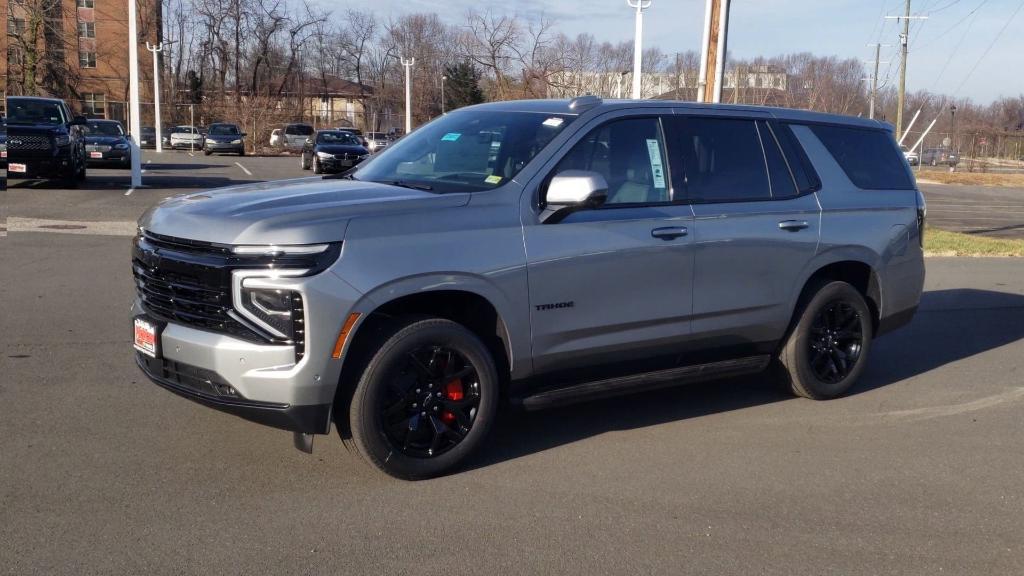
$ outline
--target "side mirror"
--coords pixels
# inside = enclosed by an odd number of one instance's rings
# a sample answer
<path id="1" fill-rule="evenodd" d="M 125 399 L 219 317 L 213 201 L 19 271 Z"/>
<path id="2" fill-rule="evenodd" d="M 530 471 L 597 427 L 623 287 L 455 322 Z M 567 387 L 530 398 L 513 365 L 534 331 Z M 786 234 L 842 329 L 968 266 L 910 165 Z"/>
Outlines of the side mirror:
<path id="1" fill-rule="evenodd" d="M 565 218 L 568 214 L 582 209 L 595 208 L 601 206 L 607 198 L 608 190 L 608 185 L 604 177 L 597 172 L 580 170 L 566 170 L 554 176 L 548 186 L 545 201 L 545 207 L 540 217 L 541 221 L 545 223 L 555 223 Z"/>
<path id="2" fill-rule="evenodd" d="M 313 140 L 311 138 L 307 138 L 305 142 L 307 144 L 313 144 Z"/>
<path id="3" fill-rule="evenodd" d="M 68 125 L 74 125 L 83 126 L 87 125 L 88 119 L 84 116 L 75 116 Z"/>

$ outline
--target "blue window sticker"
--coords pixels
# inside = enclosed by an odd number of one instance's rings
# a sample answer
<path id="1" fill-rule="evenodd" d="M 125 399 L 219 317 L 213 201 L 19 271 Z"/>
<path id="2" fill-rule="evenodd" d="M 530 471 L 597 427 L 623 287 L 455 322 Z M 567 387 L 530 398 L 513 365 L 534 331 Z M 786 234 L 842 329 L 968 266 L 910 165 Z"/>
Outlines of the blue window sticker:
<path id="1" fill-rule="evenodd" d="M 441 141 L 451 142 L 455 142 L 461 137 L 461 133 L 447 133 L 442 137 Z"/>

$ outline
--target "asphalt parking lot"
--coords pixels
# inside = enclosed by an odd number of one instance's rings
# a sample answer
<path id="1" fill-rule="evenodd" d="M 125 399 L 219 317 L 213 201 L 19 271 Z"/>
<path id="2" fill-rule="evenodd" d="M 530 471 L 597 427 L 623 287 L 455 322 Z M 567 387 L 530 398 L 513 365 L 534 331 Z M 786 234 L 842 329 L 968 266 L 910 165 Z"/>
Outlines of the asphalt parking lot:
<path id="1" fill-rule="evenodd" d="M 133 291 L 128 259 L 132 223 L 147 206 L 173 193 L 234 182 L 301 176 L 297 158 L 190 157 L 180 153 L 150 154 L 144 182 L 167 186 L 128 190 L 126 173 L 92 170 L 88 186 L 73 191 L 17 182 L 8 190 L 9 234 L 0 240 L 0 330 L 4 343 L 0 364 L 0 559 L 1 574 L 636 574 L 1023 574 L 1024 559 L 1024 259 L 930 259 L 923 304 L 912 325 L 877 340 L 865 376 L 849 396 L 827 403 L 785 396 L 766 375 L 695 385 L 530 414 L 504 413 L 483 455 L 466 471 L 436 480 L 408 484 L 375 473 L 346 452 L 335 436 L 317 438 L 313 456 L 295 451 L 289 435 L 197 406 L 146 382 L 133 364 L 128 311 Z M 974 193 L 949 188 L 925 193 L 940 200 Z"/>

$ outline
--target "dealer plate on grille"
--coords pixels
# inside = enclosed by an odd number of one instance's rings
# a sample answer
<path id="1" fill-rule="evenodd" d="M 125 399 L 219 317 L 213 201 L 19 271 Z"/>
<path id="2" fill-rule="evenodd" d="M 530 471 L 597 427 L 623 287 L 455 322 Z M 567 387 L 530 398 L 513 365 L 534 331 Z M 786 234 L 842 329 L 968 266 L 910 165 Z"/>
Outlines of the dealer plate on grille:
<path id="1" fill-rule="evenodd" d="M 160 358 L 159 338 L 161 326 L 145 316 L 138 316 L 134 318 L 134 348 L 140 352 L 154 358 Z"/>

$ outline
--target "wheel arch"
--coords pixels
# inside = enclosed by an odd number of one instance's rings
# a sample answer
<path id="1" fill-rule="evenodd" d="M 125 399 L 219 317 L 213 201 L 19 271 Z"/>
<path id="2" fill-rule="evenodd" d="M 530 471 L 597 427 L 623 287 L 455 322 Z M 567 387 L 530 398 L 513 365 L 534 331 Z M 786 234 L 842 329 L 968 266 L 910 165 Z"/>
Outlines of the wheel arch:
<path id="1" fill-rule="evenodd" d="M 495 303 L 497 299 L 465 286 L 440 286 L 424 290 L 402 290 L 412 282 L 418 286 L 433 284 L 418 277 L 382 287 L 366 295 L 353 310 L 361 316 L 342 352 L 342 364 L 335 396 L 335 419 L 339 429 L 347 433 L 347 422 L 342 421 L 347 413 L 347 404 L 363 370 L 375 350 L 374 345 L 394 328 L 397 319 L 420 316 L 427 316 L 445 318 L 459 323 L 478 336 L 494 357 L 503 389 L 508 385 L 517 357 L 513 340 L 514 331 L 507 322 L 510 311 Z"/>
<path id="2" fill-rule="evenodd" d="M 833 257 L 816 262 L 810 267 L 801 287 L 798 298 L 794 304 L 792 316 L 795 318 L 800 309 L 801 304 L 811 296 L 810 290 L 819 280 L 833 280 L 847 282 L 860 292 L 871 311 L 873 332 L 877 333 L 880 323 L 883 303 L 882 284 L 877 269 L 873 264 L 878 259 L 866 254 L 850 254 L 836 253 Z"/>

